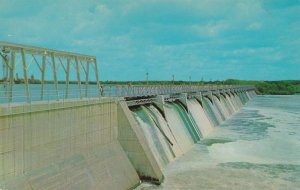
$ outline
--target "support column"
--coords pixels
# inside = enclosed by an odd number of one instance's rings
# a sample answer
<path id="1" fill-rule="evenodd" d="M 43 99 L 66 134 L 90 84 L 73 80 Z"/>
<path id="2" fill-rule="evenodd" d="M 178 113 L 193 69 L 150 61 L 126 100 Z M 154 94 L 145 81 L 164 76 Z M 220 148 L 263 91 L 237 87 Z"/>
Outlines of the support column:
<path id="1" fill-rule="evenodd" d="M 25 50 L 23 49 L 21 49 L 21 53 L 22 61 L 23 69 L 24 81 L 26 94 L 27 102 L 30 102 L 31 100 L 29 88 L 27 73 L 27 67 L 26 63 Z"/>
<path id="2" fill-rule="evenodd" d="M 9 68 L 10 72 L 9 73 L 10 77 L 9 92 L 9 102 L 12 102 L 13 96 L 13 92 L 14 76 L 15 60 L 15 53 L 13 50 L 11 53 L 10 65 Z"/>
<path id="3" fill-rule="evenodd" d="M 68 97 L 68 95 L 69 91 L 68 93 L 69 87 L 69 77 L 70 63 L 70 58 L 67 58 L 67 62 L 66 73 L 66 88 L 65 97 L 67 100 Z"/>
<path id="4" fill-rule="evenodd" d="M 56 66 L 55 60 L 54 53 L 51 53 L 52 64 L 53 72 L 54 81 L 55 91 L 57 99 L 58 100 L 59 100 L 58 87 L 57 75 Z"/>
<path id="5" fill-rule="evenodd" d="M 100 83 L 99 81 L 98 70 L 96 60 L 93 60 L 95 67 L 95 72 L 96 82 L 99 90 L 100 87 Z"/>
<path id="6" fill-rule="evenodd" d="M 41 76 L 41 92 L 40 97 L 41 95 L 41 100 L 43 100 L 44 96 L 44 87 L 45 75 L 46 59 L 46 52 L 45 52 L 42 57 L 42 61 Z"/>
<path id="7" fill-rule="evenodd" d="M 3 70 L 3 82 L 6 82 L 8 80 L 8 76 L 9 62 L 8 64 L 9 60 L 6 50 L 4 49 L 6 48 L 2 49 L 2 51 L 3 53 L 0 52 L 1 58 L 2 56 Z"/>
<path id="8" fill-rule="evenodd" d="M 86 86 L 86 98 L 88 96 L 88 92 L 89 78 L 89 62 L 87 62 L 86 69 L 86 84 L 85 82 Z"/>
<path id="9" fill-rule="evenodd" d="M 78 85 L 79 97 L 82 98 L 81 91 L 81 84 L 80 75 L 78 62 L 78 58 L 76 56 L 75 58 L 76 69 L 77 77 Z"/>

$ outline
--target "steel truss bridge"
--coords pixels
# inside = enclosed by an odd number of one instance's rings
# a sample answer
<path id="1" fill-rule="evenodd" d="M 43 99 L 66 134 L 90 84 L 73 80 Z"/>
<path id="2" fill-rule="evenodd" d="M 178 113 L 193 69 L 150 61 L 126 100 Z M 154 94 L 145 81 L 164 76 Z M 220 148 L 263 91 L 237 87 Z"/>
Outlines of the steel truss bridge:
<path id="1" fill-rule="evenodd" d="M 4 42 L 0 42 L 0 51 L 1 59 L 0 63 L 1 69 L 0 78 L 1 82 L 4 86 L 1 90 L 7 97 L 9 102 L 13 101 L 14 92 L 18 91 L 17 95 L 25 96 L 29 103 L 32 99 L 32 94 L 33 90 L 30 89 L 30 83 L 39 83 L 39 89 L 34 89 L 35 97 L 37 93 L 36 91 L 39 90 L 40 101 L 45 99 L 45 91 L 50 92 L 45 87 L 47 83 L 52 83 L 51 94 L 59 100 L 59 85 L 63 84 L 64 93 L 63 94 L 64 98 L 68 98 L 69 94 L 70 94 L 69 89 L 70 80 L 76 81 L 77 85 L 76 91 L 79 95 L 81 97 L 88 93 L 88 85 L 90 82 L 89 76 L 94 75 L 97 86 L 99 86 L 98 67 L 97 69 L 96 57 L 92 56 L 68 52 L 36 47 L 9 43 Z M 20 83 L 24 84 L 24 89 L 15 89 L 13 88 L 16 83 Z M 38 74 L 38 78 L 34 77 Z M 81 86 L 84 84 L 85 88 Z"/>

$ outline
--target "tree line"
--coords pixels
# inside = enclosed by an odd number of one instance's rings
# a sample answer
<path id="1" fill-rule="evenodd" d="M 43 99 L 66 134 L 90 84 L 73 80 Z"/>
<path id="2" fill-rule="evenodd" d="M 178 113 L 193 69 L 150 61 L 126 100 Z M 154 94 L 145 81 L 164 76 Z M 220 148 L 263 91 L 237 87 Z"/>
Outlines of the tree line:
<path id="1" fill-rule="evenodd" d="M 200 85 L 198 86 L 205 85 L 250 85 L 255 86 L 258 94 L 267 95 L 267 94 L 272 95 L 287 95 L 300 94 L 300 80 L 292 80 L 270 81 L 259 81 L 247 80 L 227 79 L 229 80 L 205 81 L 179 81 L 181 80 L 175 81 L 99 81 L 103 85 Z M 41 84 L 41 81 L 31 76 L 27 81 L 31 84 Z M 14 79 L 14 84 L 24 84 L 24 79 L 18 77 Z M 0 79 L 0 83 L 6 83 L 9 81 L 6 79 Z M 69 84 L 78 84 L 78 81 L 69 81 Z M 53 81 L 45 81 L 44 84 L 53 84 Z M 89 81 L 89 84 L 98 84 L 94 81 Z M 65 84 L 65 81 L 58 81 L 59 84 Z M 81 81 L 82 85 L 86 81 Z"/>

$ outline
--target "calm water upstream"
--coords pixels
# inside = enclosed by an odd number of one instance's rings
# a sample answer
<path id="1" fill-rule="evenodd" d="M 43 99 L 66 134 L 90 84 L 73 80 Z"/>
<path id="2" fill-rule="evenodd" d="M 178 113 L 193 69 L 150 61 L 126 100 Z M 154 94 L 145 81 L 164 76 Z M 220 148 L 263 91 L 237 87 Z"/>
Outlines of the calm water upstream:
<path id="1" fill-rule="evenodd" d="M 165 177 L 164 183 L 160 186 L 155 186 L 148 184 L 143 184 L 137 189 L 203 189 L 207 190 L 212 189 L 219 190 L 226 189 L 230 190 L 241 189 L 245 190 L 247 189 L 264 190 L 268 189 L 285 190 L 300 190 L 300 96 L 258 96 L 251 101 L 238 113 L 215 129 L 206 139 L 197 144 L 187 153 L 167 166 L 164 171 Z"/>

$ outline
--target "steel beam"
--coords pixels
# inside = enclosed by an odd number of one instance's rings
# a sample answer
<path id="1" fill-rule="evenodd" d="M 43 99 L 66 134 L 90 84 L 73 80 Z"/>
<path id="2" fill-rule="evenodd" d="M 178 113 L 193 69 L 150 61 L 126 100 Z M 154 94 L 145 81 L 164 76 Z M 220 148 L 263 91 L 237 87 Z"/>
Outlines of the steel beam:
<path id="1" fill-rule="evenodd" d="M 31 100 L 29 88 L 28 79 L 27 71 L 26 58 L 25 50 L 23 48 L 21 51 L 22 62 L 23 68 L 23 74 L 25 87 L 27 102 L 30 102 Z"/>
<path id="2" fill-rule="evenodd" d="M 85 73 L 86 75 L 86 84 L 85 82 L 86 88 L 86 98 L 88 96 L 88 92 L 89 78 L 89 65 L 87 61 Z"/>
<path id="3" fill-rule="evenodd" d="M 58 100 L 59 100 L 58 85 L 57 77 L 56 64 L 55 60 L 54 53 L 49 54 L 51 55 L 52 64 L 53 72 L 53 76 L 54 82 L 55 92 L 57 99 Z"/>
<path id="4" fill-rule="evenodd" d="M 47 56 L 46 58 L 47 55 L 45 51 L 42 56 L 42 60 L 41 75 L 41 93 L 40 97 L 41 95 L 41 100 L 43 100 L 44 96 L 44 90 L 45 74 L 46 60 Z"/>
<path id="5" fill-rule="evenodd" d="M 12 43 L 4 42 L 0 42 L 0 47 L 8 47 L 12 50 L 18 51 L 23 50 L 29 53 L 36 54 L 42 54 L 45 52 L 49 53 L 49 54 L 53 53 L 58 56 L 67 57 L 71 56 L 73 57 L 75 56 L 79 58 L 79 59 L 86 60 L 96 59 L 96 57 L 82 54 L 70 52 L 54 50 L 54 49 L 45 48 L 37 47 L 33 46 L 23 45 Z"/>
<path id="6" fill-rule="evenodd" d="M 11 55 L 9 70 L 10 71 L 9 74 L 10 81 L 9 90 L 9 102 L 12 102 L 13 96 L 13 91 L 14 77 L 15 61 L 15 51 L 14 53 L 12 50 Z"/>
<path id="7" fill-rule="evenodd" d="M 70 58 L 67 58 L 66 74 L 66 86 L 65 97 L 67 100 L 69 93 L 69 77 L 70 63 Z"/>
<path id="8" fill-rule="evenodd" d="M 96 80 L 96 82 L 99 90 L 100 85 L 98 71 L 97 62 L 96 64 L 96 59 L 91 58 L 93 59 L 90 60 L 94 63 L 95 69 L 94 68 Z"/>
<path id="9" fill-rule="evenodd" d="M 80 73 L 78 59 L 76 56 L 75 59 L 76 71 L 77 77 L 78 87 L 79 97 L 82 98 L 81 89 L 81 84 Z"/>

